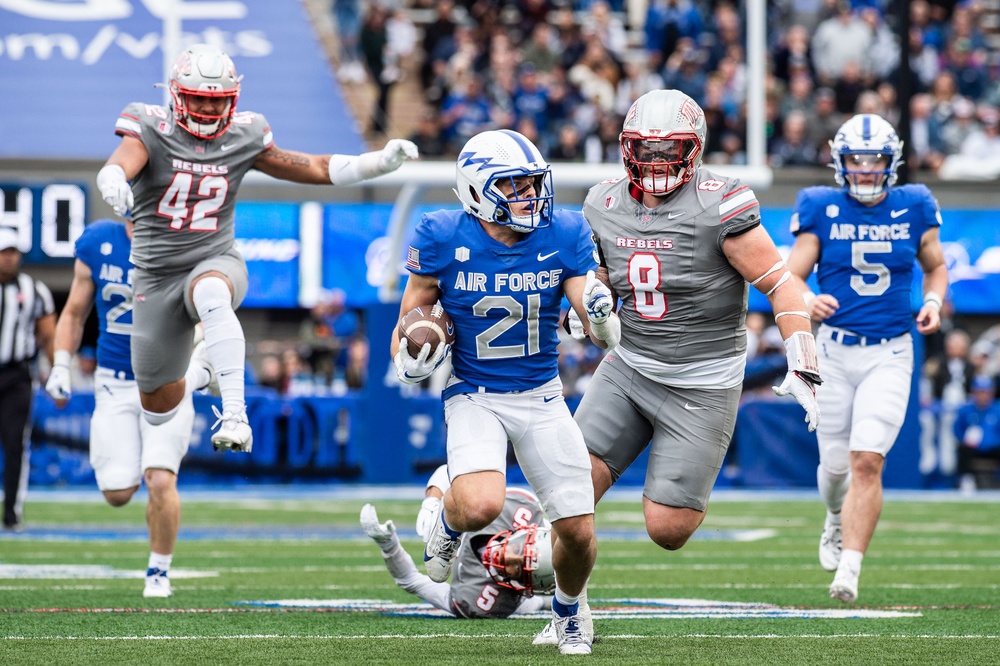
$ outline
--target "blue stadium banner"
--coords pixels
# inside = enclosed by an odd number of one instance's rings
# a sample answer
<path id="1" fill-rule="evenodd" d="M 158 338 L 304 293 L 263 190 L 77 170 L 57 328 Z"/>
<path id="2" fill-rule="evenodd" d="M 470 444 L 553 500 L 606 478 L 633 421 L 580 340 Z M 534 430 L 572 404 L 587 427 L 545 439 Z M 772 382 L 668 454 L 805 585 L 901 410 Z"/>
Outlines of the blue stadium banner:
<path id="1" fill-rule="evenodd" d="M 265 114 L 272 127 L 277 146 L 308 152 L 358 154 L 366 147 L 302 3 L 287 0 L 3 0 L 0 4 L 0 128 L 0 158 L 102 159 L 108 156 L 120 140 L 112 133 L 117 116 L 129 102 L 164 103 L 164 91 L 152 86 L 164 81 L 166 68 L 185 44 L 206 41 L 229 52 L 244 80 L 238 108 Z"/>
<path id="2" fill-rule="evenodd" d="M 299 306 L 299 264 L 300 252 L 299 229 L 299 205 L 289 203 L 265 203 L 239 202 L 236 206 L 236 245 L 246 261 L 249 274 L 249 288 L 242 307 L 264 307 L 293 308 Z"/>

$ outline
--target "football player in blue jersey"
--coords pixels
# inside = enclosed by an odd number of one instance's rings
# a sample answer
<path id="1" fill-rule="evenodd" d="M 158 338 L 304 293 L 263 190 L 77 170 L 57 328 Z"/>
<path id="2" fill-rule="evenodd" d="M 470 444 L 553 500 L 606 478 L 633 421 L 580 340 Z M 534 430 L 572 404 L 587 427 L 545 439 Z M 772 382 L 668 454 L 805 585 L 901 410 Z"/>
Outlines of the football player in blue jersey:
<path id="1" fill-rule="evenodd" d="M 202 341 L 195 346 L 185 378 L 188 386 L 176 417 L 161 425 L 152 425 L 143 418 L 138 388 L 133 373 L 130 353 L 131 347 L 134 267 L 130 259 L 131 228 L 112 220 L 99 220 L 88 225 L 75 244 L 74 275 L 69 295 L 56 324 L 54 362 L 45 389 L 60 405 L 71 397 L 70 363 L 72 355 L 79 349 L 90 308 L 96 304 L 99 327 L 97 346 L 98 366 L 94 374 L 95 404 L 90 431 L 90 459 L 98 486 L 109 505 L 117 507 L 128 503 L 144 479 L 148 493 L 147 520 L 151 550 L 144 592 L 144 597 L 169 597 L 172 593 L 168 576 L 179 527 L 181 507 L 176 484 L 180 463 L 189 446 L 194 418 L 191 390 L 209 387 L 215 378 Z"/>
<path id="2" fill-rule="evenodd" d="M 590 462 L 583 437 L 564 401 L 557 368 L 560 304 L 565 295 L 581 317 L 586 317 L 581 300 L 588 272 L 597 267 L 589 228 L 581 213 L 554 209 L 551 169 L 536 147 L 522 135 L 509 129 L 481 132 L 466 143 L 457 159 L 456 192 L 465 210 L 439 211 L 423 215 L 409 250 L 407 266 L 411 273 L 402 297 L 401 316 L 416 307 L 439 302 L 454 321 L 457 337 L 451 353 L 453 373 L 443 393 L 446 421 L 448 470 L 451 481 L 425 550 L 425 569 L 432 580 L 446 581 L 463 532 L 476 532 L 490 524 L 504 509 L 507 441 L 511 441 L 523 474 L 542 503 L 554 529 L 553 562 L 557 580 L 553 610 L 561 654 L 590 654 L 592 636 L 586 631 L 579 598 L 596 559 Z M 393 334 L 391 352 L 401 382 L 416 383 L 429 377 L 448 353 L 447 347 L 410 349 Z"/>
<path id="3" fill-rule="evenodd" d="M 816 340 L 825 381 L 816 394 L 823 418 L 817 431 L 820 456 L 818 488 L 828 511 L 818 553 L 823 569 L 836 572 L 829 595 L 848 604 L 856 601 L 862 558 L 870 543 L 882 506 L 882 472 L 885 458 L 901 429 L 908 405 L 914 362 L 911 297 L 914 258 L 923 270 L 923 303 L 915 317 L 917 332 L 927 335 L 939 330 L 939 311 L 949 282 L 939 232 L 941 218 L 937 202 L 925 185 L 915 184 L 893 187 L 902 158 L 902 143 L 891 124 L 876 114 L 859 114 L 844 123 L 830 143 L 837 187 L 809 187 L 799 193 L 790 226 L 796 240 L 787 263 L 795 275 L 805 281 L 816 267 L 820 294 L 804 293 L 810 317 L 821 323 Z"/>

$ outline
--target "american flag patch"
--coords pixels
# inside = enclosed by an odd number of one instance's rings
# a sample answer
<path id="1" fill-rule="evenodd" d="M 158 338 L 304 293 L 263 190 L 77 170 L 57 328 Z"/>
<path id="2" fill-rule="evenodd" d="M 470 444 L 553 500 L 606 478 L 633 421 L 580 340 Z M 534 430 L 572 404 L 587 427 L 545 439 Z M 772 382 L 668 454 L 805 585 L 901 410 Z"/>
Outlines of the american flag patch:
<path id="1" fill-rule="evenodd" d="M 408 269 L 415 270 L 420 270 L 419 254 L 419 250 L 411 246 L 408 251 L 406 266 Z"/>

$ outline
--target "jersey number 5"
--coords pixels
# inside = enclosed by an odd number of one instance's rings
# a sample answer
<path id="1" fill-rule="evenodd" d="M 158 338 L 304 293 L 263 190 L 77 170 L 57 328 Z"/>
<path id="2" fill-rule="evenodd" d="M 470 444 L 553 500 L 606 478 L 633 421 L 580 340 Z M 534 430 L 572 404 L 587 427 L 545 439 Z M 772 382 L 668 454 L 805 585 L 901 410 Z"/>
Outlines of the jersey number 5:
<path id="1" fill-rule="evenodd" d="M 852 244 L 852 266 L 862 275 L 852 275 L 850 279 L 850 285 L 855 292 L 862 296 L 880 296 L 889 289 L 891 282 L 891 274 L 886 264 L 869 262 L 866 258 L 865 254 L 885 254 L 893 252 L 891 242 L 887 241 L 857 241 Z M 865 276 L 876 275 L 875 281 L 870 283 L 865 281 Z"/>
<path id="2" fill-rule="evenodd" d="M 188 204 L 194 181 L 194 174 L 180 172 L 175 174 L 173 179 L 161 198 L 157 208 L 157 214 L 171 219 L 170 229 L 181 230 L 186 222 L 191 231 L 216 231 L 218 227 L 218 218 L 213 216 L 224 204 L 228 191 L 228 180 L 221 176 L 209 175 L 201 177 L 197 185 L 197 195 L 202 198 L 194 204 L 193 208 Z"/>

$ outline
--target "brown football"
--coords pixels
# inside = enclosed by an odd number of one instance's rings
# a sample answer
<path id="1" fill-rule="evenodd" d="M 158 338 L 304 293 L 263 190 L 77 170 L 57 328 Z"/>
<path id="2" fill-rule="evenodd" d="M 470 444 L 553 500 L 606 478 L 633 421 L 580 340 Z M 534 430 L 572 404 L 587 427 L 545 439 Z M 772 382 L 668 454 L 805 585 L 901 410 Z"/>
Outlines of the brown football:
<path id="1" fill-rule="evenodd" d="M 431 305 L 419 306 L 405 314 L 400 320 L 398 327 L 398 334 L 401 340 L 405 337 L 408 342 L 407 347 L 411 355 L 417 355 L 426 343 L 430 343 L 432 355 L 442 342 L 449 345 L 454 344 L 456 337 L 455 327 L 450 317 L 438 303 Z"/>

